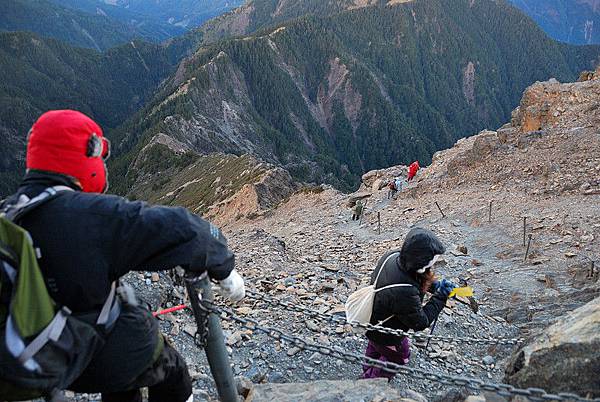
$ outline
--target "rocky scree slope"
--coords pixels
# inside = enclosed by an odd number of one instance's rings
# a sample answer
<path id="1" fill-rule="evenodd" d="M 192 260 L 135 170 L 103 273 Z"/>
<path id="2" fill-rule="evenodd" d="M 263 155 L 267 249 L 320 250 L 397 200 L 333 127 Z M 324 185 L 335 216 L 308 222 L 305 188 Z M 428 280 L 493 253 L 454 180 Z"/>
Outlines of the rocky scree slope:
<path id="1" fill-rule="evenodd" d="M 330 314 L 343 314 L 343 304 L 350 293 L 367 283 L 374 264 L 384 252 L 401 246 L 405 234 L 415 225 L 429 228 L 439 235 L 449 251 L 436 270 L 441 277 L 466 279 L 473 288 L 480 308 L 476 314 L 462 304 L 449 301 L 441 316 L 435 333 L 453 338 L 460 336 L 531 339 L 522 350 L 500 345 L 470 345 L 434 341 L 427 351 L 417 343 L 408 366 L 422 370 L 482 378 L 489 381 L 508 380 L 520 386 L 540 386 L 550 391 L 574 391 L 595 396 L 597 377 L 579 377 L 579 383 L 570 382 L 569 375 L 594 363 L 585 352 L 597 349 L 597 299 L 600 294 L 600 273 L 591 270 L 590 260 L 598 260 L 600 229 L 598 182 L 600 137 L 599 72 L 584 74 L 586 81 L 562 84 L 554 80 L 533 84 L 526 92 L 510 123 L 495 131 L 485 131 L 435 155 L 432 165 L 422 170 L 410 187 L 391 200 L 372 183 L 403 172 L 404 165 L 367 174 L 361 191 L 349 196 L 327 186 L 313 192 L 298 192 L 269 213 L 255 219 L 231 223 L 224 229 L 238 257 L 238 268 L 246 278 L 249 289 L 282 301 Z M 356 378 L 360 373 L 358 365 L 308 352 L 229 322 L 223 322 L 236 373 L 255 383 L 272 383 Z M 232 308 L 240 315 L 326 345 L 335 345 L 361 354 L 366 344 L 361 332 L 345 325 L 327 323 L 250 297 Z M 161 327 L 183 352 L 194 371 L 196 394 L 209 399 L 202 389 L 214 394 L 204 361 L 199 357 L 189 334 L 195 331 L 190 314 L 184 312 L 162 317 Z M 178 275 L 135 274 L 131 278 L 156 308 L 167 307 L 186 300 Z M 430 401 L 465 400 L 468 392 L 400 375 L 390 384 L 399 390 L 413 389 Z M 364 198 L 367 206 L 362 222 L 351 221 L 349 201 Z M 533 236 L 527 260 L 522 235 L 522 216 L 527 216 L 526 233 Z M 503 398 L 485 393 L 467 400 L 497 401 Z M 580 179 L 585 185 L 559 187 L 553 185 Z M 547 177 L 535 164 L 553 163 Z M 557 352 L 549 354 L 548 341 Z M 565 318 L 565 312 L 581 308 Z M 310 384 L 286 390 L 306 389 Z M 444 217 L 438 212 L 436 201 L 444 213 Z M 379 232 L 377 216 L 381 217 Z"/>
<path id="2" fill-rule="evenodd" d="M 298 180 L 325 182 L 347 189 L 355 185 L 363 171 L 417 159 L 427 162 L 435 150 L 449 146 L 462 135 L 476 132 L 486 126 L 496 126 L 507 119 L 525 87 L 536 80 L 553 76 L 571 81 L 581 69 L 590 67 L 600 54 L 597 47 L 570 47 L 551 41 L 524 15 L 506 4 L 487 1 L 470 2 L 466 0 L 432 0 L 390 5 L 384 4 L 345 11 L 325 18 L 306 17 L 243 38 L 233 39 L 202 48 L 181 63 L 178 71 L 155 98 L 122 133 L 125 151 L 135 154 L 158 132 L 164 133 L 200 152 L 248 153 L 284 167 Z M 495 19 L 511 23 L 498 25 L 488 23 Z"/>

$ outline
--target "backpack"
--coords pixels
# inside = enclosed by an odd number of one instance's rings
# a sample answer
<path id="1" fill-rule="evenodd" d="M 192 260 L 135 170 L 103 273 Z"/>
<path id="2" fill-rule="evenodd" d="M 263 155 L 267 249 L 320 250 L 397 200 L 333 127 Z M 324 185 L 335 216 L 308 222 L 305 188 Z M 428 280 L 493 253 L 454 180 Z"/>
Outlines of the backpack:
<path id="1" fill-rule="evenodd" d="M 357 322 L 362 324 L 366 324 L 370 323 L 373 310 L 374 299 L 377 292 L 394 287 L 402 287 L 413 286 L 409 284 L 394 284 L 382 287 L 383 288 L 375 288 L 380 275 L 390 258 L 399 254 L 398 252 L 389 255 L 384 261 L 379 271 L 373 284 L 362 288 L 352 293 L 348 298 L 345 304 L 346 316 L 346 320 L 349 322 Z M 378 323 L 379 325 L 383 324 L 393 317 L 393 315 Z"/>
<path id="2" fill-rule="evenodd" d="M 106 337 L 119 317 L 121 306 L 116 294 L 116 283 L 112 284 L 111 291 L 100 312 L 73 315 L 68 307 L 57 304 L 50 296 L 38 263 L 43 255 L 34 245 L 33 240 L 27 231 L 17 224 L 25 214 L 71 189 L 63 186 L 49 188 L 32 199 L 22 194 L 14 205 L 5 206 L 0 215 L 0 400 L 5 401 L 25 400 L 43 397 L 49 400 L 60 400 L 60 390 L 65 389 L 81 375 L 99 349 L 104 345 Z"/>

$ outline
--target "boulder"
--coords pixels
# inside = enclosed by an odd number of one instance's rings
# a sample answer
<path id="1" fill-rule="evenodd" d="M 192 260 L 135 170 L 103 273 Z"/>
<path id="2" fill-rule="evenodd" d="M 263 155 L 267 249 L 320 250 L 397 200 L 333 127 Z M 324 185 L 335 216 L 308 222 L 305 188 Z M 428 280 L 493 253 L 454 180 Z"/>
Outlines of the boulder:
<path id="1" fill-rule="evenodd" d="M 521 388 L 534 387 L 542 388 L 549 392 L 572 392 L 585 396 L 600 397 L 600 339 L 600 298 L 597 298 L 560 318 L 557 322 L 548 328 L 538 337 L 514 353 L 506 370 L 505 381 Z"/>
<path id="2" fill-rule="evenodd" d="M 379 191 L 386 186 L 386 184 L 388 181 L 381 178 L 377 178 L 373 183 L 371 188 L 372 192 L 376 192 Z"/>
<path id="3" fill-rule="evenodd" d="M 365 380 L 331 381 L 327 380 L 304 383 L 295 383 L 275 384 L 271 383 L 255 385 L 246 398 L 246 402 L 268 402 L 272 401 L 285 402 L 296 402 L 305 401 L 322 402 L 339 401 L 352 402 L 375 401 L 404 402 L 419 402 L 428 401 L 425 397 L 413 391 L 409 392 L 397 390 L 389 386 L 387 379 L 379 379 Z"/>
<path id="4" fill-rule="evenodd" d="M 490 154 L 494 149 L 498 147 L 499 143 L 497 132 L 488 130 L 484 130 L 477 135 L 473 145 L 472 151 L 473 155 L 473 159 L 478 160 L 482 159 L 486 155 Z"/>
<path id="5" fill-rule="evenodd" d="M 357 201 L 366 199 L 372 195 L 371 192 L 361 191 L 360 191 L 350 195 L 347 203 L 348 207 L 352 207 L 357 204 L 356 203 Z"/>

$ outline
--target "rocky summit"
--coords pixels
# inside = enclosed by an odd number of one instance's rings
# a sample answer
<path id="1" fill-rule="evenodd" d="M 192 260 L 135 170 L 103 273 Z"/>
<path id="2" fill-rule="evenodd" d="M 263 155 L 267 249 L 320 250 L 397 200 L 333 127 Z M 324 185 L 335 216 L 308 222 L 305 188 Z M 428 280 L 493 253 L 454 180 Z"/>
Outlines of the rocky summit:
<path id="1" fill-rule="evenodd" d="M 549 392 L 575 392 L 583 396 L 599 396 L 597 343 L 600 284 L 598 253 L 600 246 L 600 71 L 583 73 L 579 82 L 561 83 L 553 79 L 528 87 L 510 122 L 493 131 L 486 130 L 434 155 L 432 165 L 420 170 L 415 179 L 392 198 L 388 198 L 386 181 L 407 174 L 405 165 L 365 173 L 359 192 L 348 195 L 328 186 L 296 187 L 286 179 L 252 193 L 278 200 L 264 205 L 261 213 L 238 216 L 231 210 L 254 202 L 247 187 L 233 188 L 227 197 L 206 209 L 208 215 L 223 226 L 251 293 L 239 304 L 230 307 L 238 317 L 255 320 L 262 327 L 280 330 L 314 344 L 361 356 L 367 344 L 362 330 L 344 323 L 344 303 L 349 294 L 367 284 L 376 261 L 386 251 L 400 247 L 407 231 L 414 226 L 428 227 L 441 238 L 448 251 L 436 267 L 437 275 L 470 284 L 475 292 L 476 310 L 469 300 L 449 300 L 434 331 L 439 337 L 426 348 L 425 342 L 414 340 L 408 368 L 415 371 L 399 375 L 388 385 L 355 382 L 361 372 L 360 363 L 345 356 L 330 357 L 327 352 L 304 348 L 288 340 L 271 338 L 257 328 L 221 319 L 240 392 L 249 400 L 339 400 L 494 401 L 507 400 L 496 393 L 445 384 L 435 376 L 470 377 L 493 383 L 508 382 L 518 387 L 540 387 Z M 204 356 L 192 340 L 197 329 L 190 312 L 185 310 L 160 316 L 162 330 L 185 356 L 193 373 L 196 400 L 213 400 L 217 394 Z M 129 280 L 157 310 L 188 301 L 179 274 L 130 274 Z M 362 198 L 366 208 L 361 221 L 351 221 L 351 204 Z M 188 177 L 172 184 L 184 195 Z M 185 153 L 185 149 L 169 142 L 172 152 Z M 476 338 L 488 341 L 465 343 L 458 338 Z M 200 205 L 191 197 L 184 204 L 190 208 Z M 261 172 L 255 183 L 268 181 Z M 214 188 L 224 182 L 211 177 Z M 164 138 L 154 141 L 165 146 Z"/>

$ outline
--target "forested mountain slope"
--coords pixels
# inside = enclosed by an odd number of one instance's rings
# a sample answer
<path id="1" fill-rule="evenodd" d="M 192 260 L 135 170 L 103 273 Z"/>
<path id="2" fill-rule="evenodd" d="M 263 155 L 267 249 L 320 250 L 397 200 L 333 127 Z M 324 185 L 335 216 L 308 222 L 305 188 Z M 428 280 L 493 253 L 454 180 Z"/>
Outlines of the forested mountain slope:
<path id="1" fill-rule="evenodd" d="M 557 40 L 574 44 L 600 44 L 600 0 L 509 0 L 517 7 L 527 14 L 537 22 L 548 35 Z"/>
<path id="2" fill-rule="evenodd" d="M 201 49 L 182 63 L 177 73 L 140 115 L 123 129 L 123 149 L 130 154 L 113 166 L 122 178 L 136 152 L 155 134 L 161 132 L 173 137 L 200 152 L 250 153 L 284 166 L 298 179 L 326 181 L 350 189 L 363 171 L 417 159 L 426 164 L 435 150 L 447 147 L 460 137 L 487 127 L 495 127 L 507 120 L 525 87 L 535 81 L 555 77 L 560 80 L 573 80 L 581 70 L 592 67 L 600 55 L 600 47 L 573 47 L 552 41 L 526 16 L 506 3 L 486 0 L 418 0 L 392 6 L 386 3 L 349 10 L 323 18 L 305 17 L 247 37 L 225 41 Z"/>
<path id="3" fill-rule="evenodd" d="M 34 121 L 40 114 L 49 109 L 72 108 L 80 110 L 96 119 L 106 130 L 117 126 L 142 106 L 145 100 L 152 96 L 159 83 L 173 72 L 184 51 L 191 45 L 180 43 L 169 47 L 137 41 L 100 53 L 91 49 L 75 48 L 57 40 L 45 39 L 33 34 L 32 33 L 0 33 L 0 135 L 0 197 L 14 189 L 16 181 L 22 174 L 26 134 Z"/>

